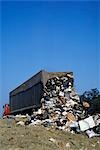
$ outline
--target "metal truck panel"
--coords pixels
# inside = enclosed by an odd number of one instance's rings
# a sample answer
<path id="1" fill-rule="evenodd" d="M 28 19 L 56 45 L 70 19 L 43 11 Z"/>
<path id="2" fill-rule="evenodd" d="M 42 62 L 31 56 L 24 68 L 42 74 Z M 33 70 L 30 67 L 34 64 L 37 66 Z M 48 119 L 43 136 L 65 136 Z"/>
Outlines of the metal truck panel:
<path id="1" fill-rule="evenodd" d="M 42 70 L 25 82 L 12 91 L 10 93 L 10 105 L 11 113 L 12 113 L 25 110 L 28 109 L 36 107 L 39 107 L 40 105 L 40 101 L 42 97 L 43 93 L 43 90 L 46 83 L 48 79 L 49 79 L 56 76 L 63 76 L 67 74 L 69 74 L 73 75 L 73 73 L 71 72 L 47 72 L 43 70 Z"/>

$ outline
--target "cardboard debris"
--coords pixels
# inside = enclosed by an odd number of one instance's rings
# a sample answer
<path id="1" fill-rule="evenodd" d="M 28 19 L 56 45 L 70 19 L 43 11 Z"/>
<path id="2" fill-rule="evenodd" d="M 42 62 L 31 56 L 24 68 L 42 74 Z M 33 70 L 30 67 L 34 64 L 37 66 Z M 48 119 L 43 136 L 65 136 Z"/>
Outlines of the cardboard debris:
<path id="1" fill-rule="evenodd" d="M 83 131 L 87 130 L 91 128 L 95 127 L 95 123 L 92 116 L 89 117 L 84 119 L 85 120 L 80 120 L 79 122 L 80 130 Z"/>

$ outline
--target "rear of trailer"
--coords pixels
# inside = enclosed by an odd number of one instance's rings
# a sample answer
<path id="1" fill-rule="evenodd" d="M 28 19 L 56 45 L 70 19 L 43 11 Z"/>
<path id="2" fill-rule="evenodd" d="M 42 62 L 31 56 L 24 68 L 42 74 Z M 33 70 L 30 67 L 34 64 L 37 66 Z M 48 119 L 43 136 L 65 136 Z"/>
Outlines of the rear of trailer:
<path id="1" fill-rule="evenodd" d="M 28 112 L 33 109 L 41 107 L 41 99 L 43 95 L 44 91 L 44 87 L 48 79 L 58 76 L 58 77 L 60 76 L 64 76 L 68 74 L 74 75 L 73 74 L 72 72 L 48 72 L 43 70 L 39 72 L 32 77 L 28 80 L 22 84 L 12 91 L 11 91 L 9 95 L 10 103 L 10 108 L 11 114 L 21 113 L 24 112 L 28 111 Z"/>

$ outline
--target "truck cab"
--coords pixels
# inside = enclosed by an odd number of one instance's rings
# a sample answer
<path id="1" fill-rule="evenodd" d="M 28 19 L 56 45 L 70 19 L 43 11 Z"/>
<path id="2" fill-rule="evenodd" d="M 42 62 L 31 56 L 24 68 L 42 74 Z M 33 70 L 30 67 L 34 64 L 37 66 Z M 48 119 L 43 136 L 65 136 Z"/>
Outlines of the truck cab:
<path id="1" fill-rule="evenodd" d="M 3 107 L 4 110 L 3 115 L 4 116 L 10 115 L 10 108 L 9 104 L 5 104 Z"/>

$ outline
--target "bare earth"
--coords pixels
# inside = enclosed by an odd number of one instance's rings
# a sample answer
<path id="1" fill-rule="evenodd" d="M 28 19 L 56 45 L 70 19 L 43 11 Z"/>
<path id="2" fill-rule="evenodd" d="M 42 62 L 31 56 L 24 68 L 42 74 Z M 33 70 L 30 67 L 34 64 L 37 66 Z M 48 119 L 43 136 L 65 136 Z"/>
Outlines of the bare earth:
<path id="1" fill-rule="evenodd" d="M 74 134 L 62 131 L 52 128 L 47 128 L 40 126 L 20 126 L 15 123 L 13 119 L 0 119 L 0 150 L 100 150 L 100 137 L 89 138 L 85 135 L 79 134 Z"/>

